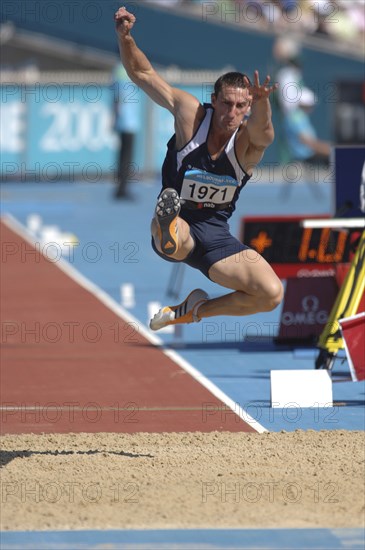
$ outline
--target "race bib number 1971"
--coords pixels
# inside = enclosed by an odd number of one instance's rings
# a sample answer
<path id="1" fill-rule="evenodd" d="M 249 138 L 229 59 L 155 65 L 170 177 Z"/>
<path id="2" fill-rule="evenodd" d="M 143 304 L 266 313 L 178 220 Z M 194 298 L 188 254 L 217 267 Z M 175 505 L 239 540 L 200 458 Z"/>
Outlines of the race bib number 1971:
<path id="1" fill-rule="evenodd" d="M 197 169 L 196 169 L 186 171 L 184 178 L 181 191 L 181 199 L 196 202 L 201 202 L 214 203 L 214 205 L 219 205 L 231 202 L 239 182 L 230 176 L 214 174 Z"/>

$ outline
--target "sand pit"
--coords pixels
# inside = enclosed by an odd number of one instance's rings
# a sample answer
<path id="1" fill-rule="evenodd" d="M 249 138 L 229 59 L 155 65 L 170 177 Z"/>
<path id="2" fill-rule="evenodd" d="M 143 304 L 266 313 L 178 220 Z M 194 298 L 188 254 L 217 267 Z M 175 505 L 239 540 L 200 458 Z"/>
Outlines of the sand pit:
<path id="1" fill-rule="evenodd" d="M 248 528 L 271 527 L 363 527 L 365 505 L 364 469 L 365 447 L 363 433 L 342 431 L 297 431 L 292 433 L 236 434 L 227 433 L 99 434 L 6 435 L 1 438 L 1 477 L 2 499 L 1 527 L 5 530 L 159 528 L 218 528 L 233 527 Z"/>

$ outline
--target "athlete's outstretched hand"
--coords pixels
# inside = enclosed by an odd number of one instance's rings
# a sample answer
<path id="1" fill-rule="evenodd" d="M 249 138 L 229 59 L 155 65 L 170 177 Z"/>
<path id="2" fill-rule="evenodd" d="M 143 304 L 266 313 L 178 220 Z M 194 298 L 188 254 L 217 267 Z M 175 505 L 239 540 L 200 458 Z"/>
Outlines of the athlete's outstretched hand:
<path id="1" fill-rule="evenodd" d="M 267 99 L 278 87 L 277 83 L 272 86 L 269 85 L 271 78 L 268 74 L 263 84 L 260 84 L 259 75 L 258 69 L 254 73 L 254 82 L 252 85 L 249 81 L 247 77 L 244 77 L 245 82 L 253 99 L 253 102 L 259 101 L 261 99 Z"/>
<path id="2" fill-rule="evenodd" d="M 114 17 L 115 21 L 117 34 L 122 38 L 128 35 L 133 27 L 136 21 L 136 17 L 134 15 L 127 11 L 124 6 L 117 10 Z"/>

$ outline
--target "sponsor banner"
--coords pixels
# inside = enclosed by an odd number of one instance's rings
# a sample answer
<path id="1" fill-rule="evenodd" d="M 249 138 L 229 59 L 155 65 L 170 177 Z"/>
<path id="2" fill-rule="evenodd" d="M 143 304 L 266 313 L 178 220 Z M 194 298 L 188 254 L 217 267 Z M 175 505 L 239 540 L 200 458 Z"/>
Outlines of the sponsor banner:
<path id="1" fill-rule="evenodd" d="M 335 277 L 316 277 L 312 278 L 288 278 L 283 307 L 281 315 L 279 332 L 277 342 L 293 341 L 307 343 L 315 343 L 322 332 L 328 320 L 329 315 L 338 292 L 338 286 Z"/>

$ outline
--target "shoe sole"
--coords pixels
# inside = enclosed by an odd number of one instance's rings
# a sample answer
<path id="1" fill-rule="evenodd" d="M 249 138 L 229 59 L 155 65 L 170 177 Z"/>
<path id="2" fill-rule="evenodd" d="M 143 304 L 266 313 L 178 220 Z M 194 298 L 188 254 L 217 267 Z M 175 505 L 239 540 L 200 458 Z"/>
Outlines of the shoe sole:
<path id="1" fill-rule="evenodd" d="M 178 193 L 173 189 L 165 189 L 161 194 L 158 200 L 156 208 L 156 217 L 160 230 L 160 244 L 162 251 L 167 255 L 173 255 L 177 250 L 176 219 L 181 209 Z"/>

